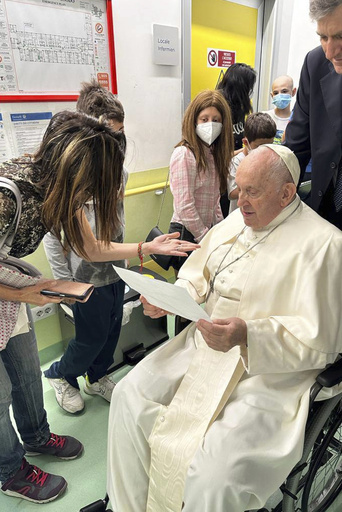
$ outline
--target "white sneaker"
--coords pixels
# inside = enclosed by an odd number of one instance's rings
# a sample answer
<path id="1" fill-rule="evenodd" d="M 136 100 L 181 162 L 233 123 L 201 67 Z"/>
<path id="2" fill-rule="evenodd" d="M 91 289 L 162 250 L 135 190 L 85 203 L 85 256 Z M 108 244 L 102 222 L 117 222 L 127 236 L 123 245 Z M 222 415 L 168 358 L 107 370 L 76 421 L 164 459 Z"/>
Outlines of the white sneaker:
<path id="1" fill-rule="evenodd" d="M 84 388 L 84 393 L 91 395 L 97 395 L 101 396 L 110 403 L 112 393 L 115 386 L 115 383 L 106 375 L 94 383 L 90 383 L 88 376 L 86 376 Z"/>
<path id="2" fill-rule="evenodd" d="M 47 378 L 52 388 L 54 389 L 57 402 L 62 409 L 72 414 L 82 411 L 84 408 L 84 401 L 81 395 L 79 390 L 71 385 L 63 378 L 59 379 L 55 379 Z"/>

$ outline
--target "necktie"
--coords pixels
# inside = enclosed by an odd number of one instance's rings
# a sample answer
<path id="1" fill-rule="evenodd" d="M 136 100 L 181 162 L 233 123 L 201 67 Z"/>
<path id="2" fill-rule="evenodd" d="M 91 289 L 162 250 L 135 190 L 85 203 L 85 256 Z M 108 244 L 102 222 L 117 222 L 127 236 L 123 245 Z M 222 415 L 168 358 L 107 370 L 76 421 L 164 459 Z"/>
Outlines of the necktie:
<path id="1" fill-rule="evenodd" d="M 339 212 L 342 208 L 342 164 L 340 161 L 338 172 L 335 188 L 333 198 L 336 211 L 337 212 Z"/>

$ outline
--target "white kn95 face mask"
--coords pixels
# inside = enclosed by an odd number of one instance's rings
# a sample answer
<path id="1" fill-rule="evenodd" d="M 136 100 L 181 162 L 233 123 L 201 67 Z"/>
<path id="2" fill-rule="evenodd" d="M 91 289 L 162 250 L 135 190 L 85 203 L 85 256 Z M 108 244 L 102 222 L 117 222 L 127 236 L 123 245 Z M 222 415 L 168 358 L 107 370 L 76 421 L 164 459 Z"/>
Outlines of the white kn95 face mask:
<path id="1" fill-rule="evenodd" d="M 204 142 L 210 146 L 216 139 L 220 134 L 222 130 L 222 123 L 216 122 L 208 122 L 204 123 L 201 123 L 196 126 L 196 133 L 199 138 Z"/>

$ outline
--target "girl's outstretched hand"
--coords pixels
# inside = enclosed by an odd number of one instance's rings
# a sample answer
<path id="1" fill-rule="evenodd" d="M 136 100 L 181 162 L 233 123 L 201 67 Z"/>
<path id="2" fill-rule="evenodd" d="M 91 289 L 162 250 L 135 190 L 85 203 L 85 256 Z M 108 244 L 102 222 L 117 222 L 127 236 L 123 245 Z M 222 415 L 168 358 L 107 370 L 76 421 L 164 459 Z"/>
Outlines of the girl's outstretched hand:
<path id="1" fill-rule="evenodd" d="M 195 250 L 201 247 L 199 244 L 193 243 L 183 240 L 178 240 L 180 234 L 177 232 L 174 233 L 164 234 L 157 237 L 150 242 L 144 242 L 143 247 L 143 252 L 145 255 L 154 254 L 161 254 L 177 256 L 187 256 L 187 253 Z"/>

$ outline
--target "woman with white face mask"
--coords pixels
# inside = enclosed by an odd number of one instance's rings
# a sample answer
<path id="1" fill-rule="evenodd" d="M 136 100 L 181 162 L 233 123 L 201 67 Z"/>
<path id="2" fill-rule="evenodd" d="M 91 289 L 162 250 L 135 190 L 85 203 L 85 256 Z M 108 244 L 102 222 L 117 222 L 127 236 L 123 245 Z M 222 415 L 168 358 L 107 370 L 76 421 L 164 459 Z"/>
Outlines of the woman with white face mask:
<path id="1" fill-rule="evenodd" d="M 226 101 L 219 91 L 205 90 L 197 95 L 187 108 L 183 118 L 182 131 L 182 139 L 176 146 L 171 157 L 170 166 L 170 186 L 173 197 L 173 212 L 169 232 L 179 232 L 181 239 L 199 243 L 211 227 L 223 219 L 220 203 L 220 195 L 226 191 L 230 162 L 233 155 L 234 147 L 233 130 L 230 110 Z M 171 264 L 175 270 L 176 276 L 186 257 L 173 257 Z"/>

